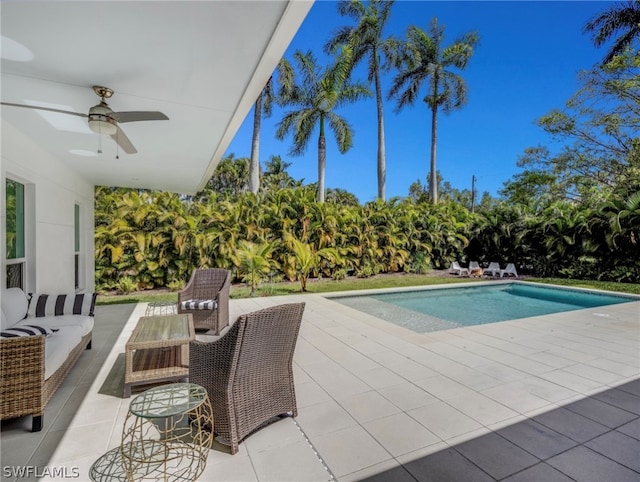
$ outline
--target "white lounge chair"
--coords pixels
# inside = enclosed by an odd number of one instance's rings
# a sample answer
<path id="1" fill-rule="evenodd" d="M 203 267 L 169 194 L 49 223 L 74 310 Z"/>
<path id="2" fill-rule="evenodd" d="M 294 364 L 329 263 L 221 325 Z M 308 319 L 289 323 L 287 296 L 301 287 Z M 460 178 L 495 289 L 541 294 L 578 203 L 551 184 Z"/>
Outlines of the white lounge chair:
<path id="1" fill-rule="evenodd" d="M 483 273 L 483 271 L 478 262 L 474 261 L 471 261 L 469 265 L 469 272 L 471 276 L 476 276 L 481 277 Z"/>
<path id="2" fill-rule="evenodd" d="M 484 270 L 484 274 L 490 276 L 498 276 L 500 273 L 500 267 L 498 262 L 491 262 L 488 267 Z"/>
<path id="3" fill-rule="evenodd" d="M 518 276 L 516 268 L 514 264 L 512 263 L 508 263 L 510 264 L 507 264 L 506 268 L 502 270 L 500 270 L 500 276 L 501 278 L 505 276 L 506 275 L 512 275 L 516 278 L 518 278 Z"/>
<path id="4" fill-rule="evenodd" d="M 469 270 L 470 269 L 461 267 L 457 261 L 454 261 L 449 269 L 450 273 L 462 276 L 463 275 L 469 276 Z"/>

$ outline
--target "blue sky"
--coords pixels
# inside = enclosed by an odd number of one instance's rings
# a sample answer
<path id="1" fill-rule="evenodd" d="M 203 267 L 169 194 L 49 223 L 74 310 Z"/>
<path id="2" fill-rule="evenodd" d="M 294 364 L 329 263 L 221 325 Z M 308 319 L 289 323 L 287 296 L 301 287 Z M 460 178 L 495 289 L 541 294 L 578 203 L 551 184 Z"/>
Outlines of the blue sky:
<path id="1" fill-rule="evenodd" d="M 577 72 L 590 68 L 604 56 L 604 49 L 596 49 L 582 29 L 587 21 L 610 6 L 612 2 L 552 1 L 403 1 L 395 2 L 385 33 L 404 39 L 408 25 L 415 25 L 427 31 L 433 16 L 446 26 L 444 46 L 449 44 L 466 32 L 477 31 L 481 41 L 462 76 L 468 85 L 468 104 L 448 115 L 439 113 L 437 165 L 443 177 L 458 189 L 470 189 L 472 174 L 477 177 L 476 188 L 479 193 L 486 191 L 495 196 L 506 181 L 520 170 L 515 163 L 526 147 L 553 144 L 534 121 L 554 108 L 560 108 L 579 88 Z M 394 100 L 385 102 L 385 128 L 387 163 L 387 198 L 407 195 L 410 184 L 419 178 L 424 184 L 429 167 L 430 132 L 430 115 L 425 103 L 419 102 L 396 113 Z M 340 154 L 331 133 L 327 134 L 326 187 L 345 189 L 354 193 L 362 203 L 375 199 L 377 194 L 377 177 L 376 173 L 377 139 L 375 102 L 373 98 L 339 110 L 354 128 L 354 146 L 345 154 Z M 323 62 L 330 60 L 322 51 L 323 45 L 338 26 L 353 24 L 351 19 L 338 15 L 335 2 L 317 0 L 284 56 L 290 60 L 295 50 L 311 50 Z M 272 155 L 281 155 L 284 160 L 292 163 L 289 174 L 308 183 L 317 181 L 317 132 L 313 137 L 304 156 L 290 157 L 291 137 L 279 142 L 275 137 L 276 127 L 285 111 L 276 107 L 271 118 L 263 118 L 260 157 L 263 164 Z M 239 157 L 250 157 L 253 115 L 251 111 L 226 152 Z M 383 79 L 385 93 L 389 89 L 394 73 L 390 71 Z M 363 72 L 359 78 L 367 80 Z"/>

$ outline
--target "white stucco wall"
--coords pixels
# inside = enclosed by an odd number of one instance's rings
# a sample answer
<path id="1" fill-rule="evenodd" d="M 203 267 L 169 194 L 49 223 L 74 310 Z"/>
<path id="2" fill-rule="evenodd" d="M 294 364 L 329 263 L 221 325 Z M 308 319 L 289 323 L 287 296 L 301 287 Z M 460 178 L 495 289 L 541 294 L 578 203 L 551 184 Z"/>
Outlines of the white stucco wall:
<path id="1" fill-rule="evenodd" d="M 6 215 L 5 206 L 7 177 L 25 184 L 26 209 L 25 235 L 27 246 L 27 257 L 26 290 L 39 293 L 72 293 L 74 289 L 74 204 L 80 205 L 80 244 L 81 254 L 80 291 L 90 292 L 94 290 L 94 186 L 85 180 L 9 124 L 2 121 L 0 168 L 2 177 L 1 188 L 2 215 L 1 226 L 1 283 L 4 288 L 6 281 Z"/>

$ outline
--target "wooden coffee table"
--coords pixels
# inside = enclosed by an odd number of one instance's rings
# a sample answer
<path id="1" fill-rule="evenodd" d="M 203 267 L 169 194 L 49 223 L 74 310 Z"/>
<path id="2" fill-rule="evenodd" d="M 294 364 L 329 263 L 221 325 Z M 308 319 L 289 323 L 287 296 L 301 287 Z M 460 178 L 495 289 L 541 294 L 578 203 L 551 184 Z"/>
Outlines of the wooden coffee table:
<path id="1" fill-rule="evenodd" d="M 137 325 L 125 346 L 125 369 L 124 398 L 131 397 L 131 386 L 167 381 L 178 381 L 185 380 L 188 376 L 188 371 L 189 342 L 195 339 L 195 331 L 191 314 L 178 314 L 174 315 L 148 316 L 140 318 Z"/>

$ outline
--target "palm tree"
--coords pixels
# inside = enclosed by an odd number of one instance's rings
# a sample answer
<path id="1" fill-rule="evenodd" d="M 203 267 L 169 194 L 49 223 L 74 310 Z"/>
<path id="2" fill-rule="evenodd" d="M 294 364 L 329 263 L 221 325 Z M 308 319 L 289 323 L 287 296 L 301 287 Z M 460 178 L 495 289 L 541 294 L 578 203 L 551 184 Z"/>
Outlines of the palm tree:
<path id="1" fill-rule="evenodd" d="M 260 93 L 254 105 L 254 120 L 252 138 L 252 144 L 249 171 L 249 180 L 248 187 L 250 192 L 257 194 L 259 190 L 260 182 L 260 173 L 259 150 L 261 121 L 263 112 L 266 117 L 270 117 L 272 113 L 272 106 L 274 101 L 279 101 L 274 89 L 274 85 L 273 76 L 271 76 Z M 276 69 L 278 73 L 280 86 L 287 84 L 284 79 L 290 74 L 286 69 L 289 67 L 281 60 Z M 278 95 L 282 97 L 283 93 L 282 88 Z"/>
<path id="2" fill-rule="evenodd" d="M 603 62 L 605 64 L 612 60 L 614 56 L 620 54 L 636 39 L 640 38 L 640 0 L 629 0 L 626 2 L 613 5 L 606 10 L 595 17 L 586 24 L 584 28 L 584 33 L 591 33 L 594 45 L 600 47 L 618 33 L 619 37 L 615 39 L 614 43 L 605 56 Z"/>
<path id="3" fill-rule="evenodd" d="M 291 166 L 291 163 L 283 161 L 280 155 L 272 155 L 270 159 L 265 164 L 263 179 L 263 190 L 274 190 L 286 188 L 291 188 L 295 186 L 296 182 L 286 170 Z"/>
<path id="4" fill-rule="evenodd" d="M 238 267 L 240 274 L 244 275 L 242 279 L 251 287 L 251 296 L 255 296 L 255 290 L 258 285 L 271 271 L 277 264 L 272 258 L 272 253 L 275 247 L 275 243 L 265 242 L 258 244 L 244 240 L 240 240 L 234 254 L 233 259 L 234 264 Z"/>
<path id="5" fill-rule="evenodd" d="M 370 0 L 367 5 L 361 0 L 343 0 L 338 3 L 338 10 L 341 15 L 353 18 L 356 22 L 355 26 L 344 26 L 338 29 L 334 35 L 325 46 L 325 51 L 332 52 L 342 45 L 350 45 L 353 50 L 353 68 L 366 58 L 367 59 L 368 81 L 374 83 L 377 109 L 378 137 L 377 169 L 378 183 L 378 198 L 384 201 L 386 185 L 386 161 L 382 91 L 380 75 L 381 70 L 388 70 L 392 63 L 397 43 L 393 38 L 383 38 L 383 30 L 388 19 L 394 0 Z M 385 58 L 385 62 L 381 62 L 381 56 Z"/>
<path id="6" fill-rule="evenodd" d="M 293 133 L 293 145 L 289 154 L 296 156 L 303 155 L 317 124 L 319 126 L 318 149 L 318 175 L 317 200 L 324 203 L 325 190 L 326 148 L 325 123 L 334 134 L 340 152 L 345 153 L 351 148 L 353 141 L 353 130 L 343 117 L 333 111 L 348 103 L 354 102 L 368 95 L 369 91 L 365 84 L 349 82 L 349 73 L 352 60 L 352 50 L 344 46 L 333 64 L 321 70 L 314 55 L 309 50 L 305 53 L 297 51 L 293 54 L 303 81 L 298 85 L 293 76 L 285 80 L 289 83 L 282 88 L 288 93 L 283 100 L 286 104 L 293 106 L 294 110 L 287 112 L 279 124 L 275 136 L 281 140 L 289 133 Z"/>
<path id="7" fill-rule="evenodd" d="M 463 78 L 449 69 L 453 67 L 461 70 L 465 68 L 479 39 L 478 35 L 474 32 L 467 33 L 447 47 L 443 47 L 444 27 L 438 24 L 437 18 L 433 18 L 429 33 L 415 26 L 409 26 L 407 33 L 407 40 L 405 46 L 405 56 L 398 74 L 395 78 L 388 97 L 397 97 L 397 111 L 408 105 L 413 105 L 424 82 L 428 80 L 428 93 L 423 99 L 430 109 L 432 122 L 431 137 L 431 153 L 429 190 L 432 202 L 436 204 L 438 200 L 437 183 L 436 153 L 438 112 L 441 108 L 446 113 L 461 107 L 466 101 L 466 84 Z"/>
<path id="8" fill-rule="evenodd" d="M 338 252 L 335 248 L 327 247 L 318 249 L 310 243 L 306 243 L 290 235 L 286 235 L 284 240 L 290 250 L 288 262 L 301 285 L 301 292 L 307 292 L 307 281 L 313 270 L 317 270 L 323 258 L 333 263 L 341 263 L 341 258 Z"/>

